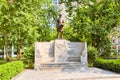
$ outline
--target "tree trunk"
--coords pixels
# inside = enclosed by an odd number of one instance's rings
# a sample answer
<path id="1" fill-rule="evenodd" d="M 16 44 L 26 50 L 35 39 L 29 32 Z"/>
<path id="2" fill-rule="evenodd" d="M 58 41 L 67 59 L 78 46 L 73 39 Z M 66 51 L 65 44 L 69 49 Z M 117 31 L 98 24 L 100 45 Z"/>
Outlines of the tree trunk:
<path id="1" fill-rule="evenodd" d="M 17 54 L 17 58 L 19 61 L 22 57 L 22 41 L 20 39 L 18 42 Z"/>
<path id="2" fill-rule="evenodd" d="M 8 48 L 7 40 L 6 35 L 7 37 L 6 33 L 3 37 L 3 42 L 4 40 L 5 49 L 6 59 L 7 63 L 9 61 Z"/>

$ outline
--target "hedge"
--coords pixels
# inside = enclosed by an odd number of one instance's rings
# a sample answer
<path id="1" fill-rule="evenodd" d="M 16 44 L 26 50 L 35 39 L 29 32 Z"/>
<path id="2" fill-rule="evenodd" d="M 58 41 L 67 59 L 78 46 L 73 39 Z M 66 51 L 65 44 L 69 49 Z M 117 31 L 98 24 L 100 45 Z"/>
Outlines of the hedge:
<path id="1" fill-rule="evenodd" d="M 102 59 L 98 59 L 94 62 L 93 66 L 96 67 L 101 68 L 106 70 L 110 70 L 111 71 L 120 73 L 120 60 L 108 60 Z"/>
<path id="2" fill-rule="evenodd" d="M 9 62 L 5 64 L 0 65 L 0 80 L 9 80 L 16 75 L 22 71 L 23 71 L 23 62 L 21 61 L 15 61 L 13 62 Z"/>

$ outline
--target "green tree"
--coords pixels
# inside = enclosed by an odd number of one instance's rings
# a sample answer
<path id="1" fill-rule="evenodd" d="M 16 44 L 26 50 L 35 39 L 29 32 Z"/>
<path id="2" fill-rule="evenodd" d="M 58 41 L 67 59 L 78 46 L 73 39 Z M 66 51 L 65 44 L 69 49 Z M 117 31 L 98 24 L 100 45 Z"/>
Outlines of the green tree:
<path id="1" fill-rule="evenodd" d="M 37 31 L 36 20 L 37 19 L 35 14 L 36 12 L 36 6 L 35 6 L 38 2 L 39 1 L 35 0 L 31 2 L 30 0 L 25 0 L 21 1 L 17 0 L 19 1 L 14 1 L 11 3 L 10 3 L 11 5 L 9 10 L 12 11 L 12 15 L 11 13 L 12 19 L 12 24 L 10 25 L 14 26 L 14 28 L 12 32 L 11 30 L 12 37 L 11 35 L 12 39 L 12 41 L 15 45 L 16 43 L 17 49 L 17 58 L 20 59 L 21 59 L 22 55 L 22 52 L 24 51 L 22 51 L 25 46 L 26 45 L 30 44 L 37 40 L 38 35 Z"/>
<path id="2" fill-rule="evenodd" d="M 56 23 L 58 14 L 58 10 L 57 10 L 56 6 L 55 6 L 51 4 L 53 2 L 49 1 L 47 1 L 43 2 L 40 6 L 40 9 L 38 13 L 38 25 L 37 23 L 38 27 L 38 32 L 40 35 L 38 39 L 38 41 L 49 41 L 53 39 L 53 34 L 55 33 L 53 33 L 54 31 L 54 27 L 56 27 Z"/>
<path id="3" fill-rule="evenodd" d="M 111 31 L 113 28 L 118 26 L 119 25 L 120 15 L 120 4 L 118 0 L 100 0 L 99 2 L 96 0 L 90 0 L 88 1 L 82 0 L 80 4 L 79 5 L 79 6 L 75 12 L 75 16 L 73 16 L 73 20 L 70 21 L 71 24 L 69 28 L 72 28 L 70 29 L 69 29 L 71 34 L 68 34 L 72 37 L 68 37 L 69 40 L 78 41 L 87 41 L 88 43 L 88 44 L 92 45 L 97 48 L 100 53 L 102 50 L 102 53 L 106 54 L 107 52 L 110 53 L 110 40 L 108 36 Z"/>
<path id="4" fill-rule="evenodd" d="M 12 24 L 11 19 L 12 21 L 11 15 L 7 13 L 11 13 L 11 11 L 9 9 L 10 5 L 9 4 L 6 0 L 1 0 L 0 3 L 1 4 L 0 7 L 0 18 L 1 16 L 0 21 L 0 35 L 2 36 L 4 45 L 5 47 L 6 61 L 9 61 L 8 49 L 10 36 L 10 32 L 13 28 L 14 27 L 10 24 Z"/>
<path id="5" fill-rule="evenodd" d="M 34 5 L 38 4 L 39 1 L 35 0 L 31 2 L 30 0 L 16 1 L 13 0 L 12 2 L 10 1 L 2 0 L 1 3 L 2 4 L 0 8 L 1 16 L 0 14 L 1 18 L 0 21 L 1 35 L 3 35 L 3 40 L 5 44 L 6 52 L 6 57 L 8 60 L 8 53 L 7 46 L 8 48 L 8 43 L 13 43 L 17 45 L 17 52 L 18 56 L 17 54 L 18 59 L 20 59 L 22 55 L 22 47 L 23 49 L 24 45 L 28 45 L 29 43 L 29 45 L 35 41 L 37 40 L 38 36 L 37 27 L 36 23 L 37 17 L 35 17 L 36 9 L 37 7 Z"/>

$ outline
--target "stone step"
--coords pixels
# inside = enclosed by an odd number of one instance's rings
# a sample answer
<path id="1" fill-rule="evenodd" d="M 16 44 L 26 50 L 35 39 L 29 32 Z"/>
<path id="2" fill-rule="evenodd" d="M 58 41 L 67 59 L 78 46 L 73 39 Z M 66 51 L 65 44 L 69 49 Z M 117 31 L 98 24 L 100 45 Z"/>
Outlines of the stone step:
<path id="1" fill-rule="evenodd" d="M 66 68 L 38 68 L 38 70 L 43 71 L 60 71 Z"/>
<path id="2" fill-rule="evenodd" d="M 64 64 L 66 65 L 60 64 L 41 64 L 40 67 L 66 67 L 79 66 L 84 66 L 80 64 Z"/>
<path id="3" fill-rule="evenodd" d="M 79 68 L 85 66 L 83 65 L 79 62 L 75 63 L 77 62 L 70 63 L 72 62 L 68 63 L 70 62 L 62 63 L 58 62 L 60 63 L 43 63 L 39 65 L 41 66 L 38 66 L 39 70 L 56 70 L 60 69 L 61 71 L 61 69 L 72 68 Z"/>
<path id="4" fill-rule="evenodd" d="M 59 71 L 57 70 L 61 71 L 62 69 L 62 71 L 67 69 L 71 69 L 69 70 L 74 69 L 72 70 L 80 68 L 84 68 L 86 66 L 74 66 L 72 67 L 40 67 L 36 70 L 47 71 L 57 71 L 55 70 Z"/>
<path id="5" fill-rule="evenodd" d="M 79 62 L 59 62 L 55 63 L 57 62 L 54 62 L 50 63 L 43 63 L 40 65 L 44 67 L 45 66 L 55 67 L 66 66 L 81 66 L 83 65 Z"/>

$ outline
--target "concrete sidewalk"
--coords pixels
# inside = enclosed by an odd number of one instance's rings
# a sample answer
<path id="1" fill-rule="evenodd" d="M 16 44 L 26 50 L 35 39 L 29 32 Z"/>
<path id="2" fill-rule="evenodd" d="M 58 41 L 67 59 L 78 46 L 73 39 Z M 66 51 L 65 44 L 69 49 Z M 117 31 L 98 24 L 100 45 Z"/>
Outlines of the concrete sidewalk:
<path id="1" fill-rule="evenodd" d="M 108 71 L 96 68 L 77 68 L 73 69 L 69 69 L 61 70 L 57 70 L 47 71 L 49 70 L 45 71 L 41 71 L 29 70 L 25 70 L 21 73 L 12 79 L 10 80 L 120 80 L 120 74 L 115 73 Z"/>

